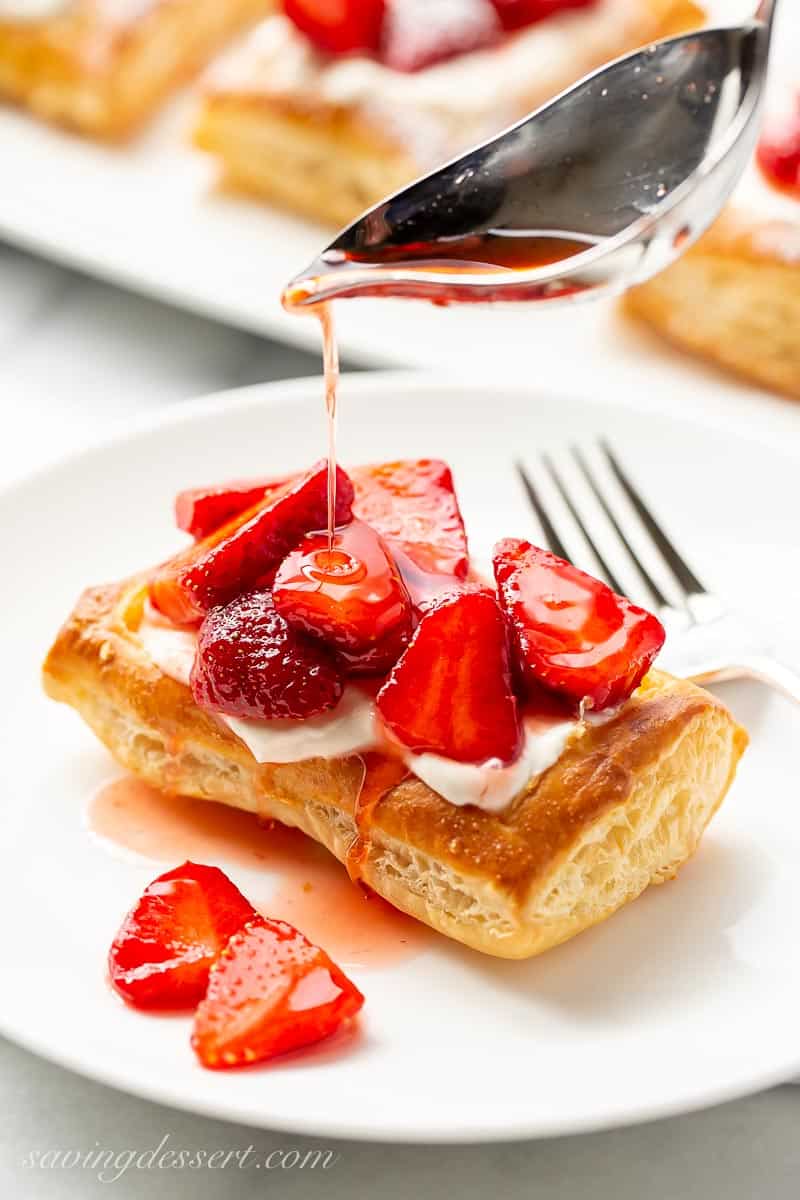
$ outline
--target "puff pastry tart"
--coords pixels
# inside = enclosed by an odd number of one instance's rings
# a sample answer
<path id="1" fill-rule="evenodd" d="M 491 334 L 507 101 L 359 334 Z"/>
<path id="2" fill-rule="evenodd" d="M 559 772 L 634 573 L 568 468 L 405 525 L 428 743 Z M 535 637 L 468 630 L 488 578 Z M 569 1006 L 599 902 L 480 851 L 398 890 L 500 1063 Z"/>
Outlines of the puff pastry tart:
<path id="1" fill-rule="evenodd" d="M 322 24 L 306 11 L 321 8 L 304 0 L 285 0 L 286 15 L 276 15 L 259 26 L 244 49 L 211 76 L 196 131 L 196 143 L 218 157 L 226 180 L 232 185 L 316 219 L 340 225 L 414 178 L 503 128 L 607 60 L 660 36 L 701 24 L 701 11 L 689 0 L 450 0 L 437 6 L 414 0 L 374 0 L 336 5 L 337 10 L 355 10 L 353 18 L 335 29 Z M 365 12 L 378 8 L 371 23 Z"/>
<path id="2" fill-rule="evenodd" d="M 47 693 L 75 707 L 122 765 L 159 788 L 219 802 L 298 827 L 322 843 L 377 893 L 435 929 L 482 952 L 515 959 L 537 954 L 604 919 L 650 885 L 672 878 L 694 850 L 733 778 L 748 738 L 723 705 L 705 691 L 650 668 L 664 636 L 657 619 L 562 560 L 519 539 L 500 542 L 494 551 L 495 586 L 471 579 L 464 534 L 450 473 L 443 463 L 425 460 L 339 472 L 336 540 L 311 533 L 325 515 L 325 464 L 282 483 L 266 480 L 183 494 L 178 503 L 179 523 L 199 539 L 169 562 L 131 581 L 87 590 L 59 634 L 44 666 Z"/>
<path id="3" fill-rule="evenodd" d="M 166 95 L 208 61 L 230 37 L 262 18 L 273 5 L 267 0 L 4 0 L 0 5 L 0 96 L 25 106 L 41 117 L 67 125 L 88 134 L 105 138 L 118 138 L 128 134 L 153 113 Z"/>
<path id="4" fill-rule="evenodd" d="M 797 221 L 769 219 L 730 209 L 685 256 L 652 280 L 631 290 L 623 301 L 626 312 L 644 322 L 673 344 L 769 389 L 800 399 L 800 208 Z"/>

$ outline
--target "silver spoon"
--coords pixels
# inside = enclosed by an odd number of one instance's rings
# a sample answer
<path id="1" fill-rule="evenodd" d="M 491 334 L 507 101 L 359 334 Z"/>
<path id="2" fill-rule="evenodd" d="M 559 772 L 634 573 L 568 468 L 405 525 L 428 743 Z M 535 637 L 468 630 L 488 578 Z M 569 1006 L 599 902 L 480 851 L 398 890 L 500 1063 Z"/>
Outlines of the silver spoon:
<path id="1" fill-rule="evenodd" d="M 440 300 L 542 300 L 615 293 L 662 270 L 712 223 L 744 170 L 756 140 L 777 0 L 761 0 L 755 18 L 737 26 L 712 28 L 656 43 L 602 68 L 503 133 L 378 204 L 341 232 L 319 258 L 286 288 L 284 302 L 295 308 L 339 297 L 384 294 Z M 496 264 L 515 261 L 514 269 Z"/>

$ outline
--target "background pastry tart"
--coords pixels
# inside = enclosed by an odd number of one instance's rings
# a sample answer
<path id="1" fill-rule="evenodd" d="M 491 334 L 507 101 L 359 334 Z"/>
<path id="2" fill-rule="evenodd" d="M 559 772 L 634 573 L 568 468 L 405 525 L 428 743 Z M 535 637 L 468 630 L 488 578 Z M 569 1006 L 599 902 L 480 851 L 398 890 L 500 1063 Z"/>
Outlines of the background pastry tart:
<path id="1" fill-rule="evenodd" d="M 743 211 L 729 210 L 694 247 L 664 272 L 631 291 L 624 298 L 624 309 L 675 345 L 765 387 L 800 400 L 800 220 L 772 220 Z"/>
<path id="2" fill-rule="evenodd" d="M 634 695 L 606 722 L 581 726 L 553 766 L 536 778 L 500 814 L 449 803 L 415 776 L 387 790 L 374 815 L 361 878 L 387 900 L 442 933 L 485 953 L 516 959 L 538 954 L 603 920 L 651 885 L 671 879 L 694 851 L 732 780 L 747 737 L 724 706 L 704 690 L 653 671 Z M 358 755 L 271 764 L 259 763 L 238 735 L 195 705 L 190 690 L 163 671 L 148 654 L 138 632 L 143 606 L 143 588 L 135 586 L 95 589 L 84 594 L 48 656 L 43 680 L 50 696 L 74 706 L 123 767 L 162 790 L 224 803 L 302 829 L 344 862 L 357 831 L 353 815 L 363 771 Z"/>
<path id="3" fill-rule="evenodd" d="M 703 21 L 700 9 L 689 0 L 570 0 L 550 6 L 552 14 L 527 26 L 502 32 L 478 49 L 448 49 L 453 29 L 441 32 L 442 48 L 417 36 L 433 23 L 435 8 L 412 0 L 408 22 L 417 21 L 420 29 L 397 29 L 398 48 L 385 42 L 375 54 L 326 52 L 287 16 L 277 15 L 260 24 L 245 47 L 211 75 L 196 130 L 196 144 L 218 156 L 228 183 L 313 218 L 338 225 L 348 222 L 364 209 L 426 171 L 503 128 L 602 63 L 655 38 L 695 27 Z M 533 7 L 506 1 L 505 9 Z M 491 0 L 474 0 L 491 12 Z M 286 4 L 290 14 L 304 4 Z"/>
<path id="4" fill-rule="evenodd" d="M 176 86 L 208 62 L 212 55 L 231 37 L 259 19 L 272 7 L 270 0 L 4 0 L 0 5 L 0 96 L 22 104 L 40 116 L 100 137 L 123 137 L 149 117 Z"/>

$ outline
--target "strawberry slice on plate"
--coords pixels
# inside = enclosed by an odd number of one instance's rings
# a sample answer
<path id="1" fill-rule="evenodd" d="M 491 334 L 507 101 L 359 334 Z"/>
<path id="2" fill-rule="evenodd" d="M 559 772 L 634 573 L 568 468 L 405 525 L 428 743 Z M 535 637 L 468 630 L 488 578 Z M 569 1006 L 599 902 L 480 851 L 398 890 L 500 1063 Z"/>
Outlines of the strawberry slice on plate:
<path id="1" fill-rule="evenodd" d="M 388 544 L 415 603 L 421 603 L 437 593 L 451 590 L 467 576 L 469 565 L 467 537 L 457 498 L 450 468 L 445 462 L 435 459 L 418 459 L 383 463 L 354 468 L 350 473 L 355 491 L 353 513 L 374 528 Z"/>
<path id="2" fill-rule="evenodd" d="M 525 682 L 533 689 L 541 685 L 597 709 L 615 706 L 629 697 L 641 681 L 664 643 L 665 631 L 655 616 L 612 591 L 608 586 L 555 555 L 520 539 L 505 539 L 494 548 L 494 570 L 500 597 L 512 630 L 518 668 Z"/>
<path id="3" fill-rule="evenodd" d="M 200 628 L 190 683 L 194 699 L 200 707 L 239 718 L 266 719 L 307 719 L 334 708 L 343 693 L 343 681 L 337 665 L 325 647 L 292 629 L 276 610 L 270 592 L 254 592 L 212 610 Z"/>
<path id="4" fill-rule="evenodd" d="M 588 7 L 596 4 L 598 0 L 491 0 L 505 30 L 518 30 L 566 10 Z"/>
<path id="5" fill-rule="evenodd" d="M 797 93 L 792 110 L 781 118 L 772 117 L 767 123 L 757 149 L 757 163 L 762 173 L 771 185 L 800 199 L 800 92 Z"/>
<path id="6" fill-rule="evenodd" d="M 187 862 L 161 875 L 148 885 L 138 902 L 127 915 L 110 948 L 108 959 L 109 976 L 115 989 L 133 1006 L 145 1009 L 171 1009 L 193 1007 L 205 994 L 210 969 L 233 934 L 258 914 L 223 872 L 214 867 Z"/>
<path id="7" fill-rule="evenodd" d="M 354 1017 L 363 1005 L 364 996 L 326 954 L 287 923 L 258 917 L 233 936 L 210 974 L 207 994 L 196 1011 L 191 1046 L 204 1066 L 215 1069 L 248 1065 L 326 1039 Z"/>
<path id="8" fill-rule="evenodd" d="M 310 534 L 281 564 L 276 575 L 273 592 L 276 609 L 294 629 L 319 638 L 336 651 L 350 674 L 384 674 L 397 661 L 411 635 L 412 621 L 411 601 L 399 572 L 385 543 L 373 529 L 362 521 L 355 519 L 337 530 L 330 548 L 327 532 Z"/>
<path id="9" fill-rule="evenodd" d="M 486 590 L 474 588 L 435 602 L 423 616 L 413 638 L 377 697 L 377 706 L 386 727 L 400 743 L 418 753 L 431 752 L 463 763 L 485 763 L 493 759 L 505 765 L 518 757 L 522 742 L 522 732 L 513 689 L 505 620 L 494 595 Z"/>
<path id="10" fill-rule="evenodd" d="M 395 70 L 407 72 L 417 71 L 456 56 L 490 46 L 496 42 L 501 32 L 501 26 L 491 0 L 415 0 L 389 0 L 382 34 L 380 57 L 385 64 Z"/>
<path id="11" fill-rule="evenodd" d="M 177 495 L 174 503 L 176 526 L 198 540 L 203 539 L 240 514 L 265 500 L 268 492 L 273 493 L 284 487 L 290 480 L 285 477 L 280 479 L 270 478 L 232 481 L 214 486 L 185 489 Z"/>
<path id="12" fill-rule="evenodd" d="M 327 463 L 322 461 L 304 475 L 298 476 L 202 541 L 182 552 L 157 569 L 151 578 L 149 592 L 151 601 L 161 613 L 177 624 L 195 624 L 214 606 L 221 605 L 254 588 L 271 583 L 275 568 L 308 531 L 319 528 L 327 522 Z M 336 520 L 343 523 L 350 519 L 354 488 L 344 471 L 337 469 Z"/>
<path id="13" fill-rule="evenodd" d="M 385 0 L 284 0 L 284 12 L 299 30 L 321 51 L 332 54 L 343 54 L 361 51 L 372 52 L 377 51 L 380 41 L 385 9 Z"/>

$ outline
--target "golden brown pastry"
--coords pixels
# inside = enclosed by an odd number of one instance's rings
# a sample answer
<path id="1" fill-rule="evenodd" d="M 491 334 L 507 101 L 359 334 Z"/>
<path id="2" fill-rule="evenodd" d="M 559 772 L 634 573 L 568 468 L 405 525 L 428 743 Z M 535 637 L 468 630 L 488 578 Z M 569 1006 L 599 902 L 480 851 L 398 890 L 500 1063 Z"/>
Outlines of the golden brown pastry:
<path id="1" fill-rule="evenodd" d="M 413 776 L 386 794 L 375 811 L 362 877 L 386 900 L 447 935 L 485 953 L 515 959 L 537 954 L 607 917 L 650 885 L 670 879 L 692 854 L 731 782 L 748 737 L 720 702 L 698 687 L 655 671 L 610 720 L 578 726 L 559 759 L 499 814 L 452 805 Z M 353 812 L 361 778 L 360 758 L 318 759 L 283 765 L 259 765 L 232 730 L 196 706 L 189 689 L 163 673 L 148 655 L 139 634 L 147 587 L 138 581 L 87 590 L 59 634 L 43 668 L 48 695 L 74 706 L 121 764 L 160 789 L 216 801 L 299 827 L 344 861 L 355 834 Z"/>
<path id="2" fill-rule="evenodd" d="M 163 98 L 204 64 L 229 38 L 263 16 L 271 7 L 269 0 L 63 0 L 33 5 L 34 16 L 24 16 L 25 4 L 20 0 L 18 17 L 0 11 L 0 96 L 24 105 L 39 116 L 103 138 L 120 138 L 131 132 L 156 110 Z"/>
<path id="3" fill-rule="evenodd" d="M 655 278 L 631 290 L 624 299 L 625 312 L 644 322 L 675 345 L 769 389 L 800 399 L 800 209 L 797 222 L 764 219 L 728 210 L 712 228 L 686 255 Z"/>
<path id="4" fill-rule="evenodd" d="M 218 157 L 226 183 L 315 219 L 338 225 L 346 224 L 366 208 L 428 170 L 499 131 L 604 62 L 656 38 L 699 26 L 703 12 L 690 0 L 600 0 L 596 6 L 555 16 L 518 33 L 497 47 L 473 52 L 412 73 L 393 70 L 364 57 L 330 58 L 319 54 L 285 17 L 275 15 L 254 31 L 247 47 L 210 80 L 196 129 L 195 144 Z"/>

